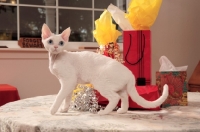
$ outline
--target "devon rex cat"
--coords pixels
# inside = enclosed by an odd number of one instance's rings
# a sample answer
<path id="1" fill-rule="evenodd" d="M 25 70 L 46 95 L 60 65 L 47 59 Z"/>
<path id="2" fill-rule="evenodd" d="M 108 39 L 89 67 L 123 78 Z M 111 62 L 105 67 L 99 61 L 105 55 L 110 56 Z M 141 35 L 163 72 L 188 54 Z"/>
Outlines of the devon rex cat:
<path id="1" fill-rule="evenodd" d="M 147 108 L 153 108 L 161 105 L 165 101 L 168 96 L 168 85 L 164 85 L 163 95 L 158 99 L 154 101 L 148 101 L 141 97 L 138 93 L 135 87 L 135 78 L 131 71 L 126 67 L 122 64 L 115 60 L 105 56 L 97 53 L 84 51 L 85 52 L 72 52 L 64 51 L 65 47 L 67 44 L 70 34 L 70 28 L 68 28 L 61 33 L 62 34 L 55 35 L 51 32 L 48 26 L 45 23 L 42 28 L 42 41 L 46 49 L 49 53 L 49 66 L 50 72 L 58 78 L 61 85 L 60 91 L 57 95 L 55 100 L 50 110 L 51 114 L 55 114 L 59 108 L 63 100 L 65 99 L 64 109 L 63 107 L 60 112 L 67 112 L 69 107 L 72 93 L 78 83 L 82 84 L 85 83 L 91 83 L 97 91 L 99 91 L 101 95 L 108 99 L 109 103 L 104 110 L 101 110 L 97 113 L 101 115 L 108 114 L 116 107 L 116 105 L 121 98 L 121 108 L 117 109 L 117 113 L 126 113 L 128 109 L 128 95 L 130 95 L 131 99 L 141 106 Z"/>

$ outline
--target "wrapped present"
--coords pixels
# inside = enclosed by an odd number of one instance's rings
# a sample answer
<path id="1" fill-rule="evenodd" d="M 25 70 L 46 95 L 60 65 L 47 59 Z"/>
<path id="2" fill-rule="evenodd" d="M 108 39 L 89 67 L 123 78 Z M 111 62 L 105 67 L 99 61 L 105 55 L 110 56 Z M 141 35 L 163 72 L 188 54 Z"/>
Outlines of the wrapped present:
<path id="1" fill-rule="evenodd" d="M 158 87 L 154 85 L 147 85 L 145 86 L 136 86 L 137 91 L 141 97 L 142 96 L 145 99 L 149 101 L 153 101 L 159 98 L 160 96 L 158 91 Z M 98 98 L 98 104 L 103 106 L 108 104 L 108 100 L 102 96 L 101 95 L 99 92 L 96 92 L 96 94 Z M 147 109 L 140 106 L 136 103 L 129 97 L 129 109 Z M 160 110 L 160 107 L 158 107 L 149 109 L 147 110 Z M 121 102 L 119 101 L 118 105 L 119 107 L 121 106 Z"/>
<path id="2" fill-rule="evenodd" d="M 113 24 L 112 22 L 112 18 L 110 13 L 106 10 L 100 15 L 100 18 L 95 21 L 95 25 L 96 29 L 93 32 L 93 34 L 96 40 L 99 45 L 99 47 L 96 52 L 106 56 L 110 57 L 122 63 L 123 63 L 123 60 L 120 53 L 119 46 L 116 41 L 117 41 L 117 39 L 121 34 L 121 32 L 116 29 L 116 24 Z"/>
<path id="3" fill-rule="evenodd" d="M 107 56 L 116 60 L 121 63 L 124 63 L 123 59 L 120 53 L 119 45 L 116 43 L 110 42 L 112 43 L 110 43 L 107 45 L 101 45 L 99 49 L 97 49 L 97 53 Z"/>
<path id="4" fill-rule="evenodd" d="M 186 79 L 187 75 L 186 71 L 167 71 L 165 72 L 156 72 L 156 85 L 157 85 L 159 89 L 159 93 L 162 94 L 163 89 L 163 85 L 166 84 L 168 85 L 169 89 L 169 95 L 165 102 L 162 105 L 162 107 L 174 106 L 181 105 L 179 106 L 184 106 L 188 105 L 187 98 L 187 93 L 188 89 L 187 88 L 187 84 Z"/>
<path id="5" fill-rule="evenodd" d="M 178 105 L 184 106 L 187 105 L 187 90 L 188 92 L 186 79 L 187 75 L 187 67 L 189 66 L 185 66 L 175 67 L 169 59 L 165 56 L 161 56 L 159 60 L 160 66 L 160 68 L 158 72 L 156 72 L 156 85 L 158 86 L 160 94 L 162 93 L 163 89 L 163 85 L 167 84 L 169 88 L 169 95 L 165 102 L 162 105 L 162 107 L 164 107 Z"/>

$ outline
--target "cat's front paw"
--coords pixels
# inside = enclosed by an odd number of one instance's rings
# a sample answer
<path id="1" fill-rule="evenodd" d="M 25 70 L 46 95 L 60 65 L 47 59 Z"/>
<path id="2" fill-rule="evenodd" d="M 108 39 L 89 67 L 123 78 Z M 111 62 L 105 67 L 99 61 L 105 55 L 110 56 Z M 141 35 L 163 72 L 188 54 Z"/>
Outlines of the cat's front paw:
<path id="1" fill-rule="evenodd" d="M 56 109 L 52 107 L 51 109 L 50 107 L 50 112 L 53 116 L 57 111 Z"/>
<path id="2" fill-rule="evenodd" d="M 123 114 L 127 112 L 127 110 L 120 108 L 117 110 L 118 115 L 119 114 Z"/>
<path id="3" fill-rule="evenodd" d="M 62 113 L 67 113 L 68 112 L 68 108 L 61 108 L 60 111 Z"/>

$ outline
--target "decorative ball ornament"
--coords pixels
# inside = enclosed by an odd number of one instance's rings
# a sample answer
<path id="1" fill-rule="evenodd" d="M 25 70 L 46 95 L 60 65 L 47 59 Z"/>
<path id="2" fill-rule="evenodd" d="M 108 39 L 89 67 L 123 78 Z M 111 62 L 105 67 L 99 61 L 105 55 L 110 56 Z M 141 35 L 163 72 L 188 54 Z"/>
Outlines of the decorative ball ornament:
<path id="1" fill-rule="evenodd" d="M 101 107 L 102 106 L 98 105 L 98 98 L 96 97 L 95 90 L 94 90 L 92 85 L 91 84 L 87 84 L 85 85 L 79 84 L 75 90 L 74 90 L 71 103 L 70 107 L 72 110 L 79 111 L 88 111 L 92 113 L 96 113 L 97 111 L 101 109 Z"/>

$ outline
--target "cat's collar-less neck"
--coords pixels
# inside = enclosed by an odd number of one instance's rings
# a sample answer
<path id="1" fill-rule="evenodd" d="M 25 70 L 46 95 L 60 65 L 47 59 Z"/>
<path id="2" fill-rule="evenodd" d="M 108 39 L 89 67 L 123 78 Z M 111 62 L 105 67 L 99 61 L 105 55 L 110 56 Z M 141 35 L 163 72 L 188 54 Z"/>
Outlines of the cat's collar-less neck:
<path id="1" fill-rule="evenodd" d="M 49 57 L 50 65 L 53 65 L 56 59 L 59 54 L 53 54 L 49 52 Z"/>

